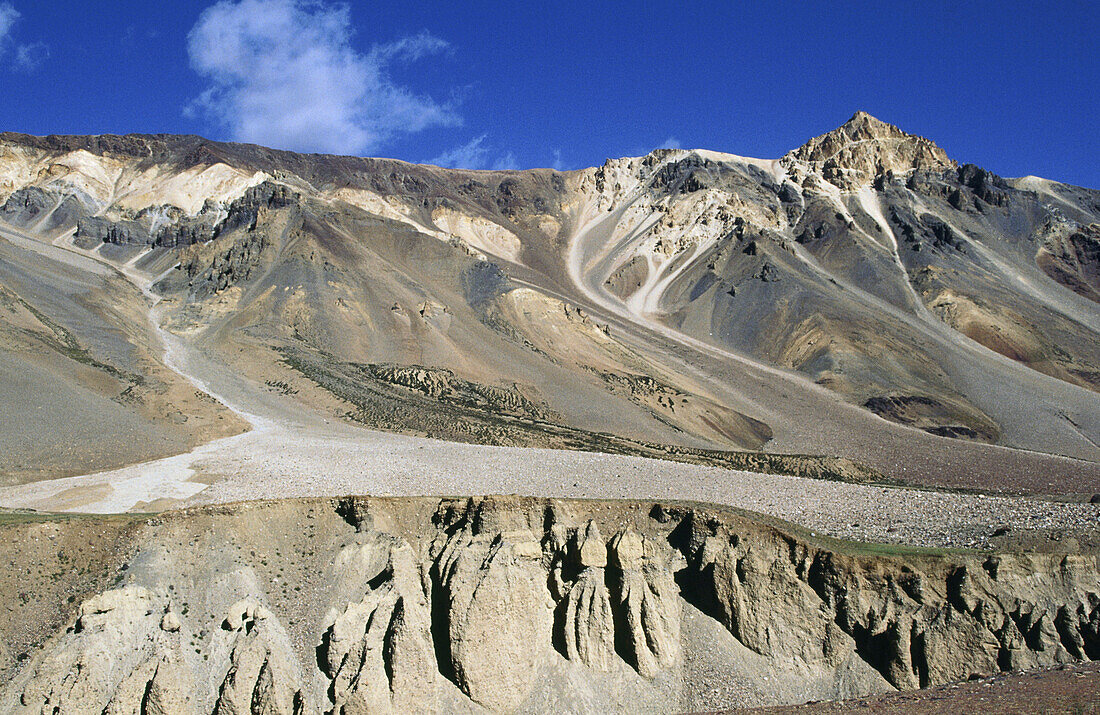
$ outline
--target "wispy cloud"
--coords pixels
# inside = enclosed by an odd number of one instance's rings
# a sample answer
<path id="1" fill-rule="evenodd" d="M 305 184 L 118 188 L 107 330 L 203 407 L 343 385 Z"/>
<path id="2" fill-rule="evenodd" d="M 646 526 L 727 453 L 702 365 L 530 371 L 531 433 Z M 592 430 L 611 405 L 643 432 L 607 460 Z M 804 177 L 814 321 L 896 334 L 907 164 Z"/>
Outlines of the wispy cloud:
<path id="1" fill-rule="evenodd" d="M 510 151 L 498 157 L 489 168 L 496 170 L 519 170 L 520 168 L 519 164 L 513 153 Z"/>
<path id="2" fill-rule="evenodd" d="M 13 68 L 25 71 L 31 71 L 37 68 L 49 55 L 48 46 L 41 41 L 15 45 L 12 63 Z M 13 29 L 21 15 L 11 2 L 0 2 L 0 60 L 7 54 L 9 48 L 15 44 Z"/>
<path id="3" fill-rule="evenodd" d="M 681 149 L 682 147 L 680 140 L 673 136 L 667 138 L 656 147 L 658 149 Z"/>
<path id="4" fill-rule="evenodd" d="M 432 35 L 425 30 L 417 35 L 401 39 L 385 44 L 377 45 L 371 50 L 370 57 L 375 61 L 381 63 L 395 60 L 414 61 L 430 55 L 446 52 L 450 50 L 450 45 L 446 41 Z"/>
<path id="5" fill-rule="evenodd" d="M 192 68 L 210 81 L 207 88 L 186 110 L 191 116 L 203 115 L 229 130 L 233 139 L 302 151 L 357 154 L 373 151 L 395 136 L 437 126 L 456 126 L 462 122 L 453 107 L 399 85 L 392 80 L 387 69 L 394 63 L 414 61 L 446 51 L 450 45 L 427 32 L 375 46 L 364 55 L 351 46 L 352 31 L 348 5 L 330 5 L 312 0 L 223 0 L 203 11 L 188 37 L 188 49 Z"/>
<path id="6" fill-rule="evenodd" d="M 518 170 L 519 165 L 513 153 L 509 152 L 492 158 L 493 151 L 485 144 L 488 134 L 483 134 L 476 137 L 469 142 L 444 152 L 428 161 L 427 163 L 447 168 L 486 169 L 499 170 Z"/>
<path id="7" fill-rule="evenodd" d="M 16 68 L 29 72 L 38 68 L 45 60 L 49 58 L 49 48 L 44 42 L 34 42 L 32 43 L 19 45 L 16 49 L 14 60 Z"/>
<path id="8" fill-rule="evenodd" d="M 11 29 L 20 16 L 18 12 L 10 2 L 2 2 L 0 5 L 0 48 L 10 40 Z"/>
<path id="9" fill-rule="evenodd" d="M 479 168 L 489 151 L 483 146 L 488 134 L 482 134 L 465 144 L 443 152 L 435 157 L 428 160 L 427 163 L 447 168 Z"/>

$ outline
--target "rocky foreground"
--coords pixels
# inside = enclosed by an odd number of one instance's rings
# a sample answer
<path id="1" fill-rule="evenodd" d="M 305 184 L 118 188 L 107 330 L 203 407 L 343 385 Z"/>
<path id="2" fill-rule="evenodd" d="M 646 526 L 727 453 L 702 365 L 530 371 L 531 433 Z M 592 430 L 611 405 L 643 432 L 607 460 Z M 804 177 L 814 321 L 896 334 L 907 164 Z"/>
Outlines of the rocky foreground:
<path id="1" fill-rule="evenodd" d="M 354 498 L 275 501 L 199 508 L 149 517 L 57 518 L 9 514 L 0 528 L 0 556 L 6 562 L 0 657 L 7 684 L 0 705 L 5 712 L 123 713 L 472 712 L 675 711 L 805 702 L 932 686 L 981 674 L 1100 659 L 1100 557 L 1093 553 L 1020 554 L 931 551 L 833 541 L 734 511 L 688 503 L 612 502 L 498 497 L 478 499 Z"/>

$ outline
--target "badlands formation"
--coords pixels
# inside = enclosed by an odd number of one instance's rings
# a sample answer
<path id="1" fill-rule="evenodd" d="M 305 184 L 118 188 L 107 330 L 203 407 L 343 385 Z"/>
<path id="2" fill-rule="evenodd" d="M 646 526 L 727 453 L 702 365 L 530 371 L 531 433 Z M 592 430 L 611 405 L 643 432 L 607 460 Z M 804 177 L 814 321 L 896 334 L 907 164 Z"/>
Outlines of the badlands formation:
<path id="1" fill-rule="evenodd" d="M 295 154 L 186 136 L 0 136 L 0 551 L 7 567 L 0 581 L 0 706 L 5 712 L 174 713 L 669 711 L 709 710 L 876 696 L 1008 671 L 1072 668 L 1100 655 L 1100 460 L 1100 192 L 1031 177 L 1007 179 L 953 160 L 932 142 L 861 114 L 773 162 L 711 151 L 663 150 L 574 172 L 448 170 L 390 160 Z"/>

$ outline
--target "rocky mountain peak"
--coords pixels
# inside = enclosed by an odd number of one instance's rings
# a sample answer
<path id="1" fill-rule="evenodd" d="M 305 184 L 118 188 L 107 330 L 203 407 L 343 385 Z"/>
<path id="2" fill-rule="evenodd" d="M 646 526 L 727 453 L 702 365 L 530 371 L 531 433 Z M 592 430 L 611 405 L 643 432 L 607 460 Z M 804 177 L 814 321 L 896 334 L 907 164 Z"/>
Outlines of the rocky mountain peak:
<path id="1" fill-rule="evenodd" d="M 782 159 L 793 174 L 818 173 L 829 182 L 843 189 L 855 188 L 869 183 L 877 176 L 890 171 L 900 173 L 916 169 L 932 170 L 957 166 L 941 148 L 928 139 L 907 133 L 862 111 L 858 111 L 846 122 L 836 129 L 812 139 Z"/>

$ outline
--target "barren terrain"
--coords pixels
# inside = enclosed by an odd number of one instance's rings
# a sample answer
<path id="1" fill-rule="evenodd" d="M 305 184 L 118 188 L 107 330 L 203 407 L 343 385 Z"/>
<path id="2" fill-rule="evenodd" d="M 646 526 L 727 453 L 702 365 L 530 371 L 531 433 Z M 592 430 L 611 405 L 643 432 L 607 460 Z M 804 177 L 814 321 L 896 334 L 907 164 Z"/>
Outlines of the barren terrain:
<path id="1" fill-rule="evenodd" d="M 0 137 L 0 502 L 9 575 L 0 592 L 8 704 L 66 703 L 98 713 L 165 710 L 284 712 L 316 709 L 703 710 L 870 696 L 992 673 L 1096 659 L 1100 496 L 1100 193 L 1031 177 L 1012 180 L 952 160 L 934 144 L 858 112 L 848 123 L 773 162 L 711 151 L 663 150 L 578 171 L 473 172 L 354 157 L 306 156 L 185 136 Z M 488 622 L 505 625 L 494 641 L 512 660 L 478 650 Z M 1054 693 L 1074 690 L 1057 669 L 1039 677 Z M 984 697 L 974 684 L 958 689 L 959 703 Z M 485 494 L 522 495 L 505 500 L 457 498 Z M 108 668 L 94 652 L 122 653 Z M 907 703 L 939 703 L 935 690 Z"/>

